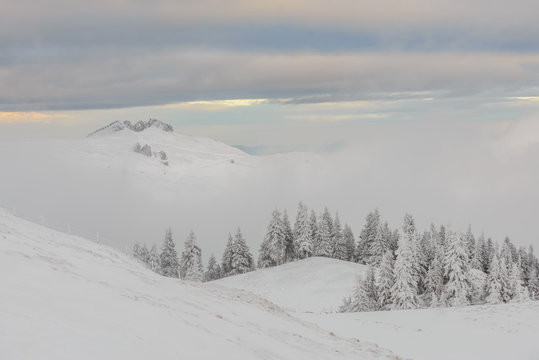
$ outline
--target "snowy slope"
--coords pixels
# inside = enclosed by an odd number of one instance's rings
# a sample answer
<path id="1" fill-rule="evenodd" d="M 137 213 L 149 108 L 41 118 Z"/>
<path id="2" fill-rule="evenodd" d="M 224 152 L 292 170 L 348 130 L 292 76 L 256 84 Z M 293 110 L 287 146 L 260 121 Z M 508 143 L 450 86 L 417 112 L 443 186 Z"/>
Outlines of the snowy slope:
<path id="1" fill-rule="evenodd" d="M 420 360 L 447 360 L 462 359 L 485 360 L 508 359 L 531 360 L 539 359 L 539 344 L 536 339 L 539 332 L 539 301 L 526 303 L 472 306 L 458 308 L 430 309 L 334 314 L 296 314 L 301 318 L 313 322 L 337 335 L 376 343 L 389 348 L 405 357 Z"/>
<path id="2" fill-rule="evenodd" d="M 342 303 L 344 297 L 349 296 L 356 283 L 357 276 L 363 273 L 367 268 L 363 265 L 339 260 L 320 257 L 313 257 L 275 267 L 257 270 L 253 272 L 221 279 L 214 282 L 220 285 L 249 291 L 268 299 L 288 311 L 299 312 L 335 312 Z"/>
<path id="3" fill-rule="evenodd" d="M 213 285 L 202 285 L 161 277 L 149 271 L 135 261 L 111 248 L 76 237 L 53 231 L 14 217 L 0 209 L 0 313 L 0 359 L 180 359 L 359 359 L 394 358 L 390 353 L 373 345 L 341 339 L 312 325 L 297 320 L 265 300 L 252 294 Z"/>

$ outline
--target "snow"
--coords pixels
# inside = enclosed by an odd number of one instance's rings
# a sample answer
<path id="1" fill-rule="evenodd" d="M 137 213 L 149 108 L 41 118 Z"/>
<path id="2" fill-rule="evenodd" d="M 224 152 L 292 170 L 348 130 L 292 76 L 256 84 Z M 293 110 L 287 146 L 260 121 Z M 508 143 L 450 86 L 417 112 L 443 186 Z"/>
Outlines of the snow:
<path id="1" fill-rule="evenodd" d="M 51 230 L 15 217 L 0 208 L 0 344 L 0 358 L 13 360 L 24 359 L 206 359 L 355 359 L 396 358 L 391 353 L 372 344 L 342 339 L 313 325 L 292 317 L 273 304 L 253 294 L 212 284 L 199 284 L 162 277 L 148 270 L 135 260 L 109 247 L 80 238 Z"/>
<path id="2" fill-rule="evenodd" d="M 335 314 L 296 314 L 302 319 L 313 322 L 337 335 L 376 343 L 390 349 L 404 357 L 419 360 L 483 359 L 487 360 L 504 359 L 534 360 L 539 358 L 539 344 L 536 339 L 539 332 L 539 301 L 523 303 L 471 306 L 459 308 L 447 308 Z"/>
<path id="3" fill-rule="evenodd" d="M 366 271 L 366 266 L 360 264 L 322 257 L 312 257 L 275 267 L 262 269 L 240 275 L 229 277 L 212 282 L 223 286 L 250 291 L 271 301 L 289 312 L 335 312 L 341 304 L 344 298 L 350 295 L 357 281 L 358 275 Z"/>

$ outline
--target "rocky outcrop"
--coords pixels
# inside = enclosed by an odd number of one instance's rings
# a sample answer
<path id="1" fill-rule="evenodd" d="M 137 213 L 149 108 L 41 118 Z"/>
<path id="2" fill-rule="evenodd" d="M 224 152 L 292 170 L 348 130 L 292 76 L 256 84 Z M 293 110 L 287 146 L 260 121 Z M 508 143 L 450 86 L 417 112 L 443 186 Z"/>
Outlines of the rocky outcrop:
<path id="1" fill-rule="evenodd" d="M 156 119 L 150 119 L 147 121 L 139 121 L 134 124 L 127 120 L 122 122 L 118 121 L 113 122 L 106 126 L 95 131 L 88 135 L 88 137 L 98 134 L 102 133 L 122 131 L 122 130 L 127 129 L 136 132 L 141 132 L 149 128 L 156 128 L 160 129 L 165 132 L 173 132 L 173 127 L 168 124 Z"/>

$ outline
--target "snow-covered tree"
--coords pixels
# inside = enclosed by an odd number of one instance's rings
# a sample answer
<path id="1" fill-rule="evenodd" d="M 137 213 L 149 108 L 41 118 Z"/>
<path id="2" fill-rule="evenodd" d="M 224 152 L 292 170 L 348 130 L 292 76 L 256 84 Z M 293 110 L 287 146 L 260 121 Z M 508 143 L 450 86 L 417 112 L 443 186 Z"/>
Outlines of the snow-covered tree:
<path id="1" fill-rule="evenodd" d="M 485 300 L 490 304 L 498 304 L 503 301 L 502 296 L 502 286 L 500 270 L 500 264 L 498 258 L 495 253 L 492 259 L 491 258 L 489 273 L 486 280 L 486 292 L 487 296 Z"/>
<path id="2" fill-rule="evenodd" d="M 272 218 L 268 226 L 268 229 L 265 237 L 261 245 L 259 253 L 258 266 L 260 268 L 269 267 L 283 264 L 285 261 L 285 246 L 286 236 L 280 212 L 278 210 L 274 210 L 272 214 Z"/>
<path id="3" fill-rule="evenodd" d="M 219 279 L 221 274 L 220 273 L 220 268 L 214 255 L 212 253 L 209 259 L 207 269 L 204 275 L 204 281 L 211 281 Z"/>
<path id="4" fill-rule="evenodd" d="M 392 303 L 392 294 L 391 292 L 395 282 L 394 275 L 394 261 L 392 252 L 388 249 L 385 254 L 382 260 L 380 267 L 379 275 L 377 281 L 377 285 L 380 308 L 383 310 L 390 310 Z"/>
<path id="5" fill-rule="evenodd" d="M 159 272 L 160 268 L 161 268 L 159 254 L 157 248 L 157 247 L 154 243 L 149 253 L 149 256 L 148 265 L 151 270 L 155 272 Z"/>
<path id="6" fill-rule="evenodd" d="M 471 287 L 468 275 L 468 255 L 466 249 L 466 245 L 462 236 L 460 236 L 449 230 L 446 232 L 446 245 L 444 257 L 444 276 L 447 280 L 444 290 L 444 300 L 448 306 L 463 306 L 470 304 Z"/>
<path id="7" fill-rule="evenodd" d="M 355 245 L 355 239 L 351 227 L 347 224 L 346 223 L 343 232 L 343 236 L 346 246 L 347 257 L 346 260 L 350 261 L 354 261 Z"/>
<path id="8" fill-rule="evenodd" d="M 333 224 L 333 252 L 332 257 L 336 259 L 343 260 L 347 260 L 348 256 L 346 240 L 345 240 L 340 221 L 339 217 L 337 212 Z"/>
<path id="9" fill-rule="evenodd" d="M 512 301 L 517 302 L 521 302 L 529 300 L 529 293 L 527 287 L 523 286 L 523 282 L 521 278 L 520 268 L 517 263 L 513 263 L 510 275 L 510 280 L 512 291 Z"/>
<path id="10" fill-rule="evenodd" d="M 166 232 L 165 238 L 160 256 L 160 260 L 161 268 L 160 272 L 163 276 L 170 277 L 179 277 L 179 262 L 177 252 L 175 248 L 175 244 L 172 237 L 172 233 L 169 228 Z"/>
<path id="11" fill-rule="evenodd" d="M 201 250 L 196 243 L 196 237 L 193 231 L 191 230 L 184 244 L 184 250 L 182 253 L 180 264 L 180 274 L 182 278 L 187 280 L 194 281 L 202 281 L 203 272 L 202 265 L 201 254 Z"/>
<path id="12" fill-rule="evenodd" d="M 294 230 L 294 240 L 296 251 L 298 258 L 303 259 L 312 256 L 313 252 L 313 242 L 312 233 L 309 220 L 308 211 L 304 204 L 301 201 L 298 205 L 296 220 Z"/>
<path id="13" fill-rule="evenodd" d="M 313 246 L 312 249 L 312 255 L 316 254 L 316 249 L 319 247 L 320 243 L 320 239 L 318 225 L 318 220 L 316 214 L 314 210 L 311 210 L 310 216 L 309 219 L 309 226 L 311 234 L 311 238 Z"/>
<path id="14" fill-rule="evenodd" d="M 372 254 L 371 253 L 373 245 L 377 239 L 378 234 L 380 227 L 380 215 L 377 208 L 375 210 L 369 213 L 366 218 L 366 222 L 360 234 L 359 241 L 357 245 L 356 254 L 356 259 L 361 263 L 365 264 L 370 263 L 369 259 Z"/>
<path id="15" fill-rule="evenodd" d="M 513 246 L 509 238 L 507 237 L 506 237 L 503 242 L 501 250 L 500 257 L 504 259 L 506 264 L 508 268 L 511 268 L 514 261 L 513 254 L 512 248 Z"/>
<path id="16" fill-rule="evenodd" d="M 531 300 L 535 300 L 539 299 L 539 276 L 537 270 L 533 267 L 530 272 L 530 276 L 528 284 L 528 288 Z"/>
<path id="17" fill-rule="evenodd" d="M 319 241 L 318 245 L 315 249 L 315 256 L 319 256 L 330 257 L 333 255 L 333 244 L 334 238 L 333 225 L 333 221 L 331 216 L 326 206 L 323 214 L 319 224 Z"/>
<path id="18" fill-rule="evenodd" d="M 471 225 L 469 225 L 467 231 L 463 236 L 463 240 L 468 258 L 468 264 L 471 264 L 474 258 L 475 254 L 476 245 L 476 241 L 471 229 Z"/>
<path id="19" fill-rule="evenodd" d="M 397 256 L 394 269 L 394 274 L 395 282 L 391 290 L 392 296 L 392 309 L 410 309 L 417 308 L 418 304 L 417 291 L 417 280 L 414 269 L 414 254 L 410 240 L 410 234 L 406 233 L 406 227 L 403 228 L 399 237 L 399 245 L 396 252 L 396 256 Z"/>
<path id="20" fill-rule="evenodd" d="M 238 226 L 234 239 L 232 247 L 231 262 L 231 267 L 230 272 L 226 275 L 233 275 L 245 273 L 251 271 L 254 267 L 254 263 L 252 255 L 239 227 Z"/>
<path id="21" fill-rule="evenodd" d="M 375 311 L 379 310 L 378 294 L 376 285 L 375 276 L 373 268 L 369 266 L 363 278 L 360 276 L 349 303 L 348 307 L 348 311 L 356 312 L 367 311 Z"/>
<path id="22" fill-rule="evenodd" d="M 436 244 L 437 247 L 434 254 L 434 257 L 427 272 L 425 283 L 426 285 L 426 303 L 431 307 L 436 307 L 442 305 L 443 301 L 442 296 L 444 292 L 444 274 L 441 250 Z"/>
<path id="23" fill-rule="evenodd" d="M 505 303 L 509 302 L 512 298 L 513 294 L 512 293 L 512 286 L 508 267 L 506 263 L 506 258 L 500 255 L 499 269 L 500 268 L 501 295 L 502 301 Z"/>
<path id="24" fill-rule="evenodd" d="M 290 222 L 288 216 L 286 208 L 283 213 L 282 220 L 283 229 L 284 233 L 284 237 L 285 257 L 284 262 L 289 262 L 295 260 L 296 256 L 295 257 L 294 237 Z"/>
<path id="25" fill-rule="evenodd" d="M 229 276 L 227 275 L 231 272 L 232 266 L 232 255 L 233 239 L 230 233 L 228 235 L 227 245 L 226 243 L 225 249 L 222 256 L 222 264 L 221 266 L 222 276 Z"/>

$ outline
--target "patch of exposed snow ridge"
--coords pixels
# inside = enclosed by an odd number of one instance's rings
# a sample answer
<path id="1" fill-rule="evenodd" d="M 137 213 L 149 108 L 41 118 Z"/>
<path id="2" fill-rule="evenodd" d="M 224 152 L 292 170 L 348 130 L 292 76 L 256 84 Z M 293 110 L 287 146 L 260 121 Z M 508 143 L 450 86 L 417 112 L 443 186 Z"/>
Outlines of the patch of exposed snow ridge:
<path id="1" fill-rule="evenodd" d="M 290 316 L 275 305 L 253 294 L 212 284 L 199 284 L 160 276 L 147 269 L 135 260 L 111 248 L 81 238 L 54 231 L 15 217 L 0 208 L 0 314 L 0 358 L 13 360 L 24 359 L 161 359 L 231 359 L 240 360 L 263 359 L 319 360 L 326 359 L 397 359 L 392 353 L 372 344 L 340 338 L 328 331 Z"/>

